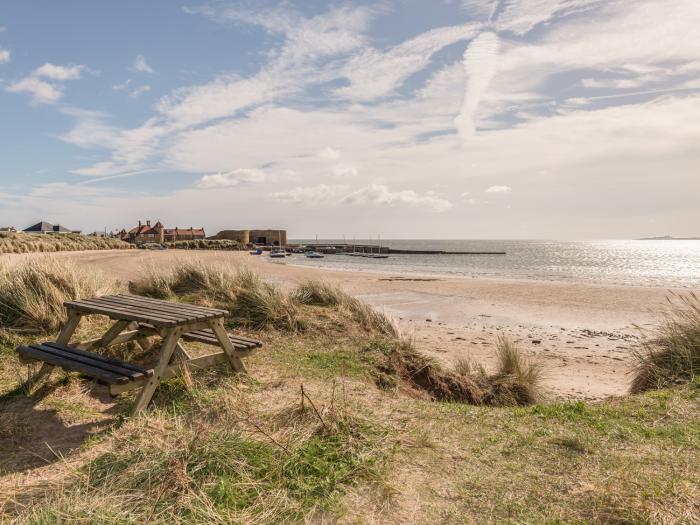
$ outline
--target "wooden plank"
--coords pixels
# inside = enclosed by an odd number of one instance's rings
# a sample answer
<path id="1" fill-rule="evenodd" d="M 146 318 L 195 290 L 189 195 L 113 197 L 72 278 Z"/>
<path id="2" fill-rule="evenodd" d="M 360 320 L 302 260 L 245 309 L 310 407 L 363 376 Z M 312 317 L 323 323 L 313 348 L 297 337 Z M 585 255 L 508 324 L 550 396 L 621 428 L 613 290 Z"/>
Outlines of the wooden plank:
<path id="1" fill-rule="evenodd" d="M 133 414 L 137 414 L 146 408 L 161 380 L 183 331 L 182 327 L 175 327 L 168 331 L 167 335 L 161 348 L 161 356 L 154 370 L 153 376 L 148 379 L 136 400 L 133 410 Z"/>
<path id="2" fill-rule="evenodd" d="M 139 300 L 137 296 L 109 296 L 107 297 L 100 298 L 101 301 L 107 302 L 125 307 L 129 307 L 156 312 L 163 316 L 174 316 L 178 318 L 190 318 L 193 314 L 188 310 L 181 309 L 176 306 L 172 307 L 173 303 L 164 303 L 171 306 L 166 306 L 162 303 L 151 304 Z"/>
<path id="3" fill-rule="evenodd" d="M 239 373 L 246 373 L 246 369 L 241 360 L 236 354 L 236 350 L 229 339 L 223 324 L 223 319 L 218 319 L 210 321 L 210 327 L 215 334 L 219 342 L 219 344 L 224 351 L 233 369 Z"/>
<path id="4" fill-rule="evenodd" d="M 143 334 L 138 330 L 132 330 L 134 331 L 125 332 L 116 337 L 111 341 L 110 346 L 121 344 L 137 339 Z M 85 341 L 79 344 L 72 345 L 73 347 L 78 349 L 87 351 L 93 348 L 97 348 L 101 347 L 97 344 L 103 339 L 101 338 L 97 338 L 91 340 Z"/>
<path id="5" fill-rule="evenodd" d="M 114 299 L 121 304 L 127 305 L 149 311 L 155 312 L 159 315 L 166 316 L 166 315 L 175 316 L 181 319 L 193 320 L 206 319 L 212 317 L 220 316 L 220 314 L 200 311 L 192 311 L 186 308 L 182 308 L 176 303 L 154 303 L 152 304 L 135 299 L 136 296 L 130 297 L 124 295 Z"/>
<path id="6" fill-rule="evenodd" d="M 72 371 L 79 372 L 109 384 L 123 384 L 129 382 L 129 378 L 123 375 L 112 373 L 100 368 L 95 367 L 61 356 L 48 352 L 44 350 L 31 347 L 20 347 L 17 351 L 37 360 Z"/>
<path id="7" fill-rule="evenodd" d="M 115 298 L 101 298 L 99 302 L 98 301 L 88 300 L 84 302 L 87 304 L 91 304 L 106 308 L 112 308 L 130 312 L 140 315 L 147 315 L 151 316 L 155 319 L 163 319 L 176 322 L 189 319 L 188 317 L 174 313 L 158 312 L 151 308 L 135 305 L 128 304 Z"/>
<path id="8" fill-rule="evenodd" d="M 30 347 L 70 360 L 85 364 L 92 367 L 101 369 L 119 375 L 125 376 L 131 380 L 146 376 L 147 370 L 143 368 L 116 360 L 112 359 L 104 359 L 100 356 L 86 352 L 75 353 L 69 348 L 56 345 L 42 344 L 44 345 L 33 345 Z"/>
<path id="9" fill-rule="evenodd" d="M 66 322 L 62 327 L 57 339 L 57 343 L 65 345 L 70 341 L 70 339 L 77 328 L 83 316 L 78 312 L 68 310 L 68 318 Z"/>
<path id="10" fill-rule="evenodd" d="M 79 303 L 67 303 L 69 308 L 72 308 L 88 314 L 98 314 L 105 315 L 113 319 L 122 319 L 131 320 L 153 324 L 154 326 L 166 328 L 176 326 L 175 322 L 170 320 L 154 318 L 146 315 L 138 314 L 120 309 L 90 304 L 86 301 Z"/>
<path id="11" fill-rule="evenodd" d="M 153 371 L 142 366 L 122 361 L 117 359 L 99 355 L 71 346 L 61 346 L 56 343 L 48 342 L 42 344 L 53 348 L 59 348 L 62 350 L 78 356 L 90 357 L 97 358 L 103 362 L 119 366 L 132 371 L 140 373 L 148 377 L 152 375 Z"/>
<path id="12" fill-rule="evenodd" d="M 175 305 L 192 310 L 214 314 L 228 315 L 228 311 L 221 309 L 207 307 L 185 303 L 175 302 L 158 299 L 137 295 L 127 295 L 121 294 L 117 296 L 119 297 L 138 298 L 140 301 L 152 304 L 160 304 Z"/>
<path id="13" fill-rule="evenodd" d="M 188 360 L 186 363 L 191 372 L 195 372 L 201 370 L 209 368 L 228 362 L 227 358 L 224 352 L 217 352 Z M 116 395 L 126 391 L 135 389 L 144 385 L 146 381 L 145 379 L 126 384 L 110 386 L 110 395 Z M 161 382 L 178 376 L 181 374 L 181 364 L 176 364 L 167 366 L 162 375 Z"/>
<path id="14" fill-rule="evenodd" d="M 262 342 L 241 337 L 240 337 L 231 332 L 227 332 L 230 341 L 235 345 L 243 348 L 262 347 Z M 191 337 L 195 340 L 199 340 L 202 342 L 210 342 L 205 340 L 211 340 L 211 342 L 218 344 L 215 334 L 209 329 L 205 330 L 200 330 L 187 333 L 182 337 L 186 339 Z"/>

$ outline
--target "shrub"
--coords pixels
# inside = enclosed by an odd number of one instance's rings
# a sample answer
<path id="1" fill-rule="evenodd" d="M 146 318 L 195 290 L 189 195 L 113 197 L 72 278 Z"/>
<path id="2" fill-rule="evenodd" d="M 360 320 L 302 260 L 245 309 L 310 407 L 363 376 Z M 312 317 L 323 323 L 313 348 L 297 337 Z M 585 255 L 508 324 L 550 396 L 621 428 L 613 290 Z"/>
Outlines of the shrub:
<path id="1" fill-rule="evenodd" d="M 691 382 L 700 376 L 700 300 L 694 292 L 684 296 L 674 295 L 668 298 L 669 308 L 665 313 L 665 320 L 652 335 L 645 335 L 640 349 L 634 353 L 635 364 L 632 371 L 633 377 L 630 389 L 631 393 L 639 393 L 647 390 L 666 387 L 681 383 Z"/>

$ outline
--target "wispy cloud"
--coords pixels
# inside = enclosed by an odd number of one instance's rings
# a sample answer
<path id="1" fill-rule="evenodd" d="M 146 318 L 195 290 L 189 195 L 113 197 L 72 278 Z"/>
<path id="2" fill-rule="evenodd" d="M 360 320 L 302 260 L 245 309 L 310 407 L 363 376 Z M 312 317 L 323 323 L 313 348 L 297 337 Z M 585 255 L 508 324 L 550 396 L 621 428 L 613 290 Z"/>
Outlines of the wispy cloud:
<path id="1" fill-rule="evenodd" d="M 11 53 L 9 50 L 0 48 L 0 64 L 4 64 L 9 62 L 11 57 Z"/>
<path id="2" fill-rule="evenodd" d="M 244 183 L 255 183 L 264 182 L 267 178 L 265 172 L 259 169 L 241 168 L 229 172 L 212 174 L 203 176 L 196 186 L 203 189 L 222 188 L 237 186 Z"/>
<path id="3" fill-rule="evenodd" d="M 512 190 L 512 188 L 508 186 L 504 185 L 495 185 L 490 187 L 485 190 L 485 193 L 510 193 Z"/>
<path id="4" fill-rule="evenodd" d="M 129 68 L 130 71 L 137 73 L 153 73 L 154 71 L 148 63 L 143 55 L 138 55 L 133 62 Z"/>
<path id="5" fill-rule="evenodd" d="M 49 63 L 45 63 L 26 77 L 9 85 L 6 89 L 10 92 L 17 93 L 25 92 L 31 94 L 33 102 L 49 104 L 57 102 L 63 95 L 63 81 L 74 80 L 78 79 L 86 68 L 82 65 L 62 66 Z"/>
<path id="6" fill-rule="evenodd" d="M 475 129 L 474 116 L 479 104 L 487 89 L 496 71 L 496 64 L 499 42 L 497 35 L 492 32 L 484 32 L 472 41 L 464 52 L 463 63 L 468 80 L 462 108 L 455 122 L 457 128 L 463 137 L 468 138 L 473 134 Z"/>
<path id="7" fill-rule="evenodd" d="M 373 184 L 368 186 L 358 189 L 350 193 L 343 198 L 343 202 L 357 204 L 370 204 L 380 206 L 387 206 L 391 207 L 399 205 L 403 205 L 417 207 L 424 207 L 436 212 L 440 212 L 448 210 L 453 206 L 451 202 L 441 197 L 430 191 L 424 194 L 420 194 L 412 190 L 391 191 L 387 186 L 379 184 Z"/>

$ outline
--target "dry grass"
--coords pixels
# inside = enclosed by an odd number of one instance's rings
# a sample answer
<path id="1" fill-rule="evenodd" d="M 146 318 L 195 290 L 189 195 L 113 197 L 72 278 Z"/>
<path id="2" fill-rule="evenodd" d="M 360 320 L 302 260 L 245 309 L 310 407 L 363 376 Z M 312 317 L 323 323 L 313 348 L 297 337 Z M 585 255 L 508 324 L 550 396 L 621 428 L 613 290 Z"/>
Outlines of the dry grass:
<path id="1" fill-rule="evenodd" d="M 381 468 L 389 453 L 386 431 L 379 425 L 353 409 L 344 398 L 333 393 L 326 403 L 305 393 L 297 400 L 269 412 L 251 409 L 248 397 L 222 391 L 208 407 L 182 406 L 177 413 L 157 409 L 146 417 L 132 420 L 113 434 L 109 450 L 67 478 L 60 490 L 29 504 L 23 523 L 107 522 L 112 523 L 292 523 L 338 511 L 345 488 L 360 482 L 379 478 Z"/>
<path id="2" fill-rule="evenodd" d="M 30 260 L 23 264 L 0 268 L 0 327 L 29 334 L 48 333 L 57 331 L 65 318 L 64 302 L 85 297 L 91 297 L 113 292 L 116 288 L 116 284 L 97 272 L 86 272 L 67 262 L 48 259 Z"/>
<path id="3" fill-rule="evenodd" d="M 498 340 L 498 366 L 491 372 L 465 359 L 448 371 L 418 352 L 410 339 L 400 337 L 391 319 L 328 285 L 306 283 L 290 294 L 250 273 L 193 264 L 131 284 L 134 290 L 173 299 L 225 306 L 235 313 L 235 322 L 264 330 L 265 347 L 245 360 L 253 377 L 246 380 L 230 376 L 224 367 L 194 374 L 187 389 L 179 378 L 160 385 L 150 410 L 138 418 L 122 418 L 130 402 L 127 394 L 116 405 L 96 404 L 87 382 L 62 373 L 45 390 L 41 401 L 29 399 L 17 390 L 17 381 L 5 378 L 17 365 L 10 347 L 0 338 L 0 471 L 11 472 L 0 477 L 0 522 L 31 524 L 88 523 L 327 523 L 695 523 L 699 522 L 700 417 L 697 388 L 685 387 L 596 403 L 580 402 L 539 403 L 539 368 L 525 359 L 508 339 Z M 75 287 L 93 279 L 89 273 L 46 266 L 34 268 L 26 283 L 40 282 L 39 290 L 55 287 L 62 293 L 43 293 L 48 310 L 59 308 L 64 297 L 98 292 Z M 26 448 L 27 467 L 18 467 L 18 444 Z M 12 282 L 23 282 L 18 276 L 1 281 L 1 298 Z M 111 423 L 109 431 L 97 431 L 92 423 Z M 72 431 L 75 441 L 56 447 Z M 16 320 L 35 329 L 41 322 Z M 25 296 L 34 286 L 21 285 Z"/>
<path id="4" fill-rule="evenodd" d="M 630 389 L 633 394 L 652 389 L 669 387 L 678 384 L 696 381 L 700 376 L 700 299 L 693 293 L 686 295 L 674 295 L 669 298 L 669 309 L 666 313 L 664 322 L 660 325 L 656 332 L 646 337 L 640 350 L 634 354 L 636 363 L 632 372 L 633 378 Z"/>
<path id="5" fill-rule="evenodd" d="M 25 253 L 93 250 L 126 249 L 132 248 L 129 244 L 118 239 L 96 237 L 77 234 L 46 234 L 4 233 L 0 237 L 0 253 Z"/>

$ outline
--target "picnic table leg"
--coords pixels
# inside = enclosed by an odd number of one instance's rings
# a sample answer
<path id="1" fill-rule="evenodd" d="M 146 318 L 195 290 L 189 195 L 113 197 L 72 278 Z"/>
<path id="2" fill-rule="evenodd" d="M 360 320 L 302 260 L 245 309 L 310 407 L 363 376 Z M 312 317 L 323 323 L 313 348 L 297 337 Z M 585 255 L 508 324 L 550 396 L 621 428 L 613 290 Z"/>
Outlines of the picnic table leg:
<path id="1" fill-rule="evenodd" d="M 215 319 L 210 321 L 209 320 L 209 325 L 216 336 L 219 343 L 226 355 L 233 369 L 239 373 L 247 373 L 244 365 L 240 358 L 236 354 L 236 352 L 226 332 L 222 319 Z"/>
<path id="2" fill-rule="evenodd" d="M 80 313 L 70 310 L 66 321 L 63 325 L 57 339 L 57 343 L 64 345 L 68 343 L 79 324 L 82 317 Z M 23 390 L 30 394 L 33 387 L 42 380 L 48 379 L 56 366 L 44 362 L 38 372 L 28 379 L 22 386 Z"/>
<path id="3" fill-rule="evenodd" d="M 169 330 L 160 349 L 160 358 L 154 370 L 153 375 L 143 387 L 136 400 L 133 410 L 134 416 L 146 408 L 160 382 L 161 377 L 168 366 L 174 351 L 182 334 L 182 330 L 179 326 Z"/>
<path id="4" fill-rule="evenodd" d="M 106 348 L 120 335 L 122 331 L 128 327 L 131 323 L 130 321 L 121 320 L 115 322 L 101 338 L 96 342 L 84 349 L 90 351 L 94 348 Z"/>

